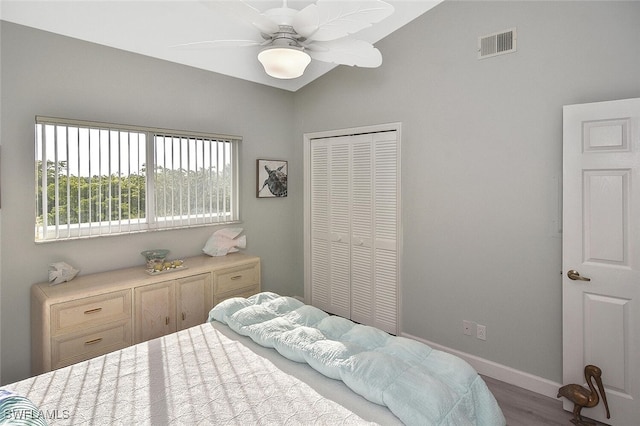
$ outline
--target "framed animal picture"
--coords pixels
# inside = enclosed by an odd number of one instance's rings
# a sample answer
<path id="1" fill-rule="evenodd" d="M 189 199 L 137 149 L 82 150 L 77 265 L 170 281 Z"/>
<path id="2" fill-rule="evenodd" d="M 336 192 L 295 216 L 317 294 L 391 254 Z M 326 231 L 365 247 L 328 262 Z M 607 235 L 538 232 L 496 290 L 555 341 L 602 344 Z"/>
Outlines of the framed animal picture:
<path id="1" fill-rule="evenodd" d="M 288 162 L 281 160 L 275 160 L 257 159 L 257 192 L 256 197 L 262 198 L 287 197 L 287 176 L 288 172 L 287 168 Z"/>

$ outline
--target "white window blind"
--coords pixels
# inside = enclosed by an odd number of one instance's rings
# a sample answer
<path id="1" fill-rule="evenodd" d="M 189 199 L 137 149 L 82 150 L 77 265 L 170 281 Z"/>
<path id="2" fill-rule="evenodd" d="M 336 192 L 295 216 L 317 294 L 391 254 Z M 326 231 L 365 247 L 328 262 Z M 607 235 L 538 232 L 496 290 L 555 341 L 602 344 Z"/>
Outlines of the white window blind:
<path id="1" fill-rule="evenodd" d="M 66 239 L 233 222 L 239 220 L 237 164 L 239 137 L 80 121 L 40 117 L 36 117 L 35 146 L 36 182 L 36 219 L 35 238 L 37 242 Z"/>

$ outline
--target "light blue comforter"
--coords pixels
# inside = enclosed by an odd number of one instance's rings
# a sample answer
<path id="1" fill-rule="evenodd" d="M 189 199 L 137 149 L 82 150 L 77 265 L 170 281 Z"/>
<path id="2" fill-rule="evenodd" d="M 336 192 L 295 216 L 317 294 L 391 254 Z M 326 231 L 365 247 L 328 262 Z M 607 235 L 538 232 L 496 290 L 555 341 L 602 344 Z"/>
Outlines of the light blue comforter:
<path id="1" fill-rule="evenodd" d="M 13 392 L 4 389 L 0 389 L 0 425 L 21 426 L 19 425 L 30 426 L 47 426 L 46 418 L 46 414 L 40 410 L 28 399 Z"/>
<path id="2" fill-rule="evenodd" d="M 506 425 L 505 419 L 495 399 L 482 379 L 472 367 L 462 359 L 407 338 L 392 336 L 376 328 L 360 325 L 341 317 L 331 316 L 320 310 L 289 297 L 282 297 L 274 293 L 265 292 L 246 298 L 233 298 L 222 302 L 211 310 L 209 318 L 226 324 L 237 333 L 249 337 L 262 346 L 274 348 L 286 358 L 299 362 L 305 362 L 326 376 L 343 381 L 351 389 L 372 402 L 386 406 L 404 423 L 410 425 Z"/>

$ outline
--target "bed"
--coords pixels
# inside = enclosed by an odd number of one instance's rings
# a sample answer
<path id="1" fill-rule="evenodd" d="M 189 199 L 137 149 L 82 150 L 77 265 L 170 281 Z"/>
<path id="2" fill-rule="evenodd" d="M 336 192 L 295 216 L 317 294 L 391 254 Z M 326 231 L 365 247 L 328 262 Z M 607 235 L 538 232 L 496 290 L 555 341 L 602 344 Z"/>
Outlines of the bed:
<path id="1" fill-rule="evenodd" d="M 5 399 L 0 393 L 0 421 L 27 417 L 53 425 L 82 424 L 150 424 L 243 424 L 377 424 L 504 425 L 505 421 L 495 400 L 480 377 L 466 362 L 417 342 L 398 337 L 327 314 L 294 299 L 267 292 L 250 297 L 229 299 L 216 306 L 210 313 L 210 322 L 67 367 L 4 386 Z"/>

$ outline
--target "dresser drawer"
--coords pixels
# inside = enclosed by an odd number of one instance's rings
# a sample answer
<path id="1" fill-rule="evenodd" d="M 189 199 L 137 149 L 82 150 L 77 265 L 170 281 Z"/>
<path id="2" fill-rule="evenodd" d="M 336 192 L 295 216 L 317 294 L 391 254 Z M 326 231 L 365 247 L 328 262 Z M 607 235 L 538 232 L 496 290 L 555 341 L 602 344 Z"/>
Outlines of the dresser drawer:
<path id="1" fill-rule="evenodd" d="M 131 317 L 131 290 L 122 290 L 124 291 L 113 292 L 100 295 L 52 305 L 51 310 L 52 332 L 53 335 L 71 331 L 75 328 L 79 327 L 84 328 L 117 320 L 127 319 Z"/>
<path id="2" fill-rule="evenodd" d="M 214 272 L 214 298 L 225 297 L 227 292 L 235 292 L 246 287 L 255 286 L 259 287 L 260 279 L 260 266 L 259 262 L 255 262 Z"/>
<path id="3" fill-rule="evenodd" d="M 260 292 L 260 286 L 257 284 L 228 292 L 218 297 L 215 297 L 214 303 L 217 304 L 227 299 L 234 297 L 240 297 L 247 298 L 251 296 Z"/>
<path id="4" fill-rule="evenodd" d="M 60 336 L 52 339 L 52 368 L 56 369 L 130 346 L 132 343 L 131 333 L 132 327 L 131 320 L 115 322 L 103 327 L 96 327 L 81 333 L 76 333 Z"/>

